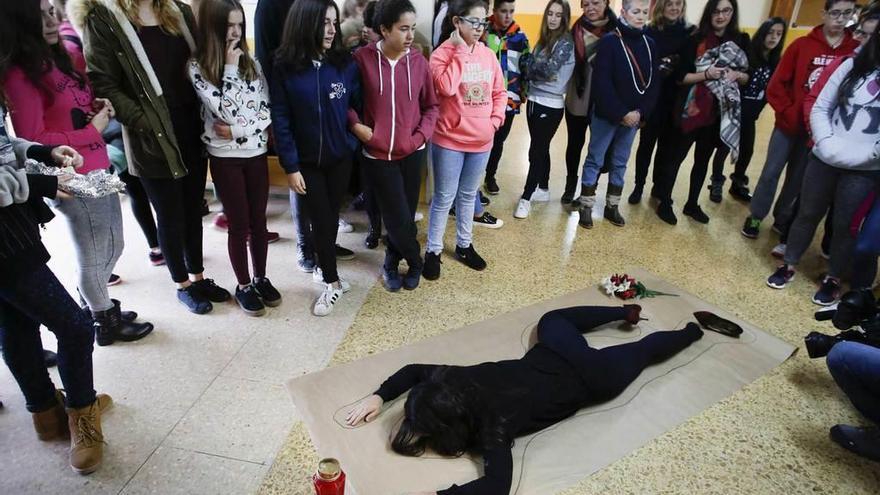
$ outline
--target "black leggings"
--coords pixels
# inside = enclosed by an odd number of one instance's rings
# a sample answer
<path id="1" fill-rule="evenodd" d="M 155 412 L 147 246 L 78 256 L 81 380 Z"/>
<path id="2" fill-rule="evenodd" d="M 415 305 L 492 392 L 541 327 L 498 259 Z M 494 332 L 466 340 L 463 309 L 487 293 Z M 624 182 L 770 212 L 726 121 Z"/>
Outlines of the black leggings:
<path id="1" fill-rule="evenodd" d="M 306 187 L 306 194 L 296 196 L 300 210 L 306 213 L 311 220 L 311 240 L 315 250 L 325 283 L 333 283 L 339 280 L 336 263 L 335 248 L 338 230 L 339 211 L 343 195 L 347 192 L 352 166 L 352 160 L 348 159 L 331 166 L 317 166 L 301 164 L 300 168 Z"/>
<path id="2" fill-rule="evenodd" d="M 551 159 L 549 150 L 550 144 L 561 122 L 564 110 L 547 107 L 532 101 L 527 101 L 527 121 L 531 139 L 528 155 L 529 161 L 529 166 L 526 183 L 522 195 L 522 199 L 530 200 L 533 193 L 538 186 L 547 186 L 551 164 Z"/>
<path id="3" fill-rule="evenodd" d="M 487 164 L 485 177 L 487 181 L 495 178 L 496 173 L 503 153 L 504 143 L 510 133 L 516 113 L 507 112 L 505 118 L 503 125 L 495 132 L 493 144 Z"/>
<path id="4" fill-rule="evenodd" d="M 542 317 L 538 325 L 538 341 L 560 355 L 574 367 L 597 398 L 610 399 L 622 393 L 641 373 L 646 367 L 670 358 L 702 337 L 702 331 L 693 326 L 682 330 L 655 332 L 638 341 L 600 349 L 591 348 L 581 334 L 607 323 L 624 320 L 627 310 L 622 307 L 599 307 L 581 306 L 550 311 Z"/>
<path id="5" fill-rule="evenodd" d="M 126 171 L 117 174 L 120 179 L 126 186 L 126 192 L 130 200 L 131 208 L 135 218 L 144 234 L 148 244 L 151 249 L 159 247 L 158 234 L 156 224 L 147 194 L 139 178 L 133 176 Z"/>
<path id="6" fill-rule="evenodd" d="M 569 196 L 573 195 L 577 187 L 579 175 L 583 162 L 581 156 L 586 140 L 586 133 L 590 123 L 590 116 L 578 116 L 573 114 L 566 109 L 564 113 L 567 131 L 566 162 L 567 175 L 566 178 L 565 195 Z"/>

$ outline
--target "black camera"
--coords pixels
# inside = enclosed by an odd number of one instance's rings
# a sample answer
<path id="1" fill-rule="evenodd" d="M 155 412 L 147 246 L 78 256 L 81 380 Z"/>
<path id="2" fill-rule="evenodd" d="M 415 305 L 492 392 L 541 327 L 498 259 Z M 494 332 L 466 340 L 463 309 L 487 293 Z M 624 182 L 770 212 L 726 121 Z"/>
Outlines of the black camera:
<path id="1" fill-rule="evenodd" d="M 816 320 L 821 321 L 831 320 L 835 328 L 842 331 L 836 335 L 828 335 L 817 332 L 811 332 L 805 337 L 804 341 L 809 357 L 814 359 L 826 356 L 837 343 L 844 341 L 853 341 L 880 348 L 880 311 L 877 306 L 877 302 L 871 290 L 866 289 L 848 292 L 843 296 L 835 309 L 818 311 L 815 315 Z"/>

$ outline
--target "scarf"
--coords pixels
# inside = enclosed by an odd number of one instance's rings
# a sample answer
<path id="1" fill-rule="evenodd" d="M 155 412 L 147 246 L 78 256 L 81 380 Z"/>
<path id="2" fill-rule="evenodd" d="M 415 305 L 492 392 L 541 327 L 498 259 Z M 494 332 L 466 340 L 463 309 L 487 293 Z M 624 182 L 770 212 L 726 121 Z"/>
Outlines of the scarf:
<path id="1" fill-rule="evenodd" d="M 615 28 L 617 24 L 617 18 L 609 8 L 604 19 L 592 22 L 582 15 L 574 25 L 572 31 L 575 47 L 575 62 L 574 77 L 577 96 L 582 97 L 586 88 L 585 65 L 592 62 L 596 52 L 596 46 L 601 37 Z"/>

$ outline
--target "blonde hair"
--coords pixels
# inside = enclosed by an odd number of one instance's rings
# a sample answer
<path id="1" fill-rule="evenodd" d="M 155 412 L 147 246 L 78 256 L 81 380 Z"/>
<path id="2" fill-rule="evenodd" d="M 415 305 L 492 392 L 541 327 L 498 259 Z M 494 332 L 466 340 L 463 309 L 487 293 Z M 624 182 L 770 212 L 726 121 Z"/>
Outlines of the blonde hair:
<path id="1" fill-rule="evenodd" d="M 182 34 L 179 23 L 179 10 L 172 0 L 152 0 L 152 6 L 155 12 L 157 19 L 162 30 L 169 34 L 178 35 Z M 123 11 L 128 19 L 138 27 L 142 27 L 141 21 L 139 17 L 139 0 L 116 0 L 117 4 Z"/>
<path id="2" fill-rule="evenodd" d="M 661 29 L 670 24 L 669 20 L 665 17 L 664 12 L 666 7 L 670 0 L 657 0 L 654 6 L 652 14 L 651 24 L 656 27 Z M 687 0 L 682 0 L 682 12 L 679 18 L 676 22 L 685 19 L 687 10 Z"/>

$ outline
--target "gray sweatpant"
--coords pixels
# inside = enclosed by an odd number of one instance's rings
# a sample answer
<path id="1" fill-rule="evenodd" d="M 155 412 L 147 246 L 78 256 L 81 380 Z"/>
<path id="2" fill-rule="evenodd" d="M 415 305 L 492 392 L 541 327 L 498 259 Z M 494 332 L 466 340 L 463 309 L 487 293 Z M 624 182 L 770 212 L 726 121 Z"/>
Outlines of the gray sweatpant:
<path id="1" fill-rule="evenodd" d="M 86 198 L 56 199 L 52 204 L 66 219 L 77 256 L 78 268 L 78 290 L 92 312 L 105 311 L 113 307 L 107 287 L 107 283 L 114 267 L 124 248 L 122 214 L 118 195 L 114 194 L 101 198 Z"/>
<path id="2" fill-rule="evenodd" d="M 816 230 L 833 199 L 834 203 L 831 253 L 829 275 L 836 277 L 845 277 L 851 266 L 855 239 L 850 232 L 850 225 L 857 210 L 877 184 L 878 172 L 854 171 L 829 166 L 810 153 L 805 172 L 798 213 L 790 229 L 784 258 L 785 264 L 796 265 L 812 242 Z"/>
<path id="3" fill-rule="evenodd" d="M 785 227 L 791 223 L 796 212 L 795 205 L 800 192 L 808 149 L 807 144 L 808 138 L 806 134 L 797 136 L 788 136 L 777 128 L 774 128 L 769 142 L 766 160 L 750 204 L 750 213 L 752 217 L 762 220 L 768 215 L 775 199 L 779 180 L 784 169 L 786 173 L 782 189 L 773 209 L 774 224 Z"/>

